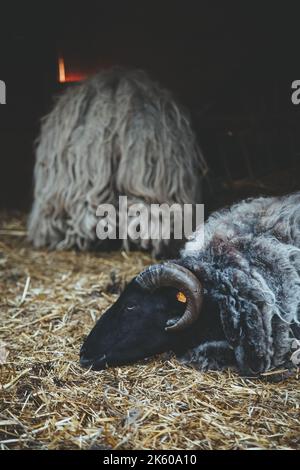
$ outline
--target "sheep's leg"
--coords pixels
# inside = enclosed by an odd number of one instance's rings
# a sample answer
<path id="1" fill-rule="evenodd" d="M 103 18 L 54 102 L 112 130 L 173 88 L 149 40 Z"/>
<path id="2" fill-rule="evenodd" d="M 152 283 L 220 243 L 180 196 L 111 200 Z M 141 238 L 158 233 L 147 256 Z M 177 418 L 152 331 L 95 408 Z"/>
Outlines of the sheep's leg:
<path id="1" fill-rule="evenodd" d="M 250 302 L 249 303 L 241 315 L 240 338 L 239 343 L 235 348 L 235 357 L 241 374 L 248 375 L 257 375 L 267 370 L 271 366 L 272 346 L 271 337 L 268 324 L 267 313 L 259 310 L 258 306 Z"/>
<path id="2" fill-rule="evenodd" d="M 202 344 L 190 350 L 182 356 L 179 357 L 179 361 L 183 364 L 189 364 L 196 368 L 200 370 L 220 370 L 225 369 L 236 364 L 235 358 L 234 351 L 230 346 L 227 341 L 211 341 Z"/>
<path id="3" fill-rule="evenodd" d="M 277 367 L 286 363 L 290 348 L 290 341 L 289 337 L 290 325 L 279 318 L 273 315 L 272 306 L 265 305 L 260 308 L 253 303 L 248 302 L 240 317 L 240 335 L 239 344 L 235 346 L 235 353 L 237 362 L 240 372 L 245 375 L 258 375 L 269 370 L 271 367 Z"/>

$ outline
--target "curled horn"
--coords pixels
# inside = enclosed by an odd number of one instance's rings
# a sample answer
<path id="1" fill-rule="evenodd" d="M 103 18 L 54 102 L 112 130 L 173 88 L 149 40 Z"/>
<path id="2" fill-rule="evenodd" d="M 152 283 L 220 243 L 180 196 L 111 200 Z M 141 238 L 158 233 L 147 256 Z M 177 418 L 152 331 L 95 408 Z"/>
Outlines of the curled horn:
<path id="1" fill-rule="evenodd" d="M 187 269 L 179 265 L 172 263 L 166 263 L 164 264 L 152 265 L 139 274 L 136 278 L 136 280 L 143 289 L 153 291 L 158 288 L 164 286 L 174 287 L 183 292 L 187 299 L 186 309 L 183 315 L 174 325 L 166 327 L 166 330 L 178 331 L 183 329 L 195 322 L 199 315 L 201 308 L 203 297 L 203 292 L 202 285 L 194 274 Z"/>

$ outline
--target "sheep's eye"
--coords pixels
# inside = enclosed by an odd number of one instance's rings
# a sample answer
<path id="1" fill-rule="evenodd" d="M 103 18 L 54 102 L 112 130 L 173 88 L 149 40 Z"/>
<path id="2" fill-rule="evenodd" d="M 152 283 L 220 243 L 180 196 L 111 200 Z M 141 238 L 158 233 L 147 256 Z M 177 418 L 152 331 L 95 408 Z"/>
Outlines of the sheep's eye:
<path id="1" fill-rule="evenodd" d="M 126 308 L 127 311 L 131 311 L 135 309 L 136 307 L 136 305 L 130 304 L 132 305 L 127 305 Z"/>
<path id="2" fill-rule="evenodd" d="M 179 291 L 176 296 L 177 300 L 182 303 L 186 303 L 187 301 L 187 299 L 184 293 L 180 291 Z"/>

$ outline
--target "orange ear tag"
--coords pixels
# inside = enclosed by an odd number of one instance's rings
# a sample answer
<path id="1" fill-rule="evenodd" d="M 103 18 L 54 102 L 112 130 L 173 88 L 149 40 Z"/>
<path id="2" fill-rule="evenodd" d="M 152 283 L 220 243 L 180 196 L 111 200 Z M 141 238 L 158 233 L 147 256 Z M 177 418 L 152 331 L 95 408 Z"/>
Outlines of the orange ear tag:
<path id="1" fill-rule="evenodd" d="M 180 291 L 179 291 L 176 296 L 178 301 L 184 303 L 188 302 L 187 301 L 187 299 L 185 295 Z"/>

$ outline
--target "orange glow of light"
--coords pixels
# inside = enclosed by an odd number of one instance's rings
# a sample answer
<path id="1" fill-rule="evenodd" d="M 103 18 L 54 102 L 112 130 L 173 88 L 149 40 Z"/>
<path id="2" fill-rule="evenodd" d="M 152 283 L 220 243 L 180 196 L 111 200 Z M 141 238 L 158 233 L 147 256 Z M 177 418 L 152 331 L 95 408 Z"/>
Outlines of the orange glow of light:
<path id="1" fill-rule="evenodd" d="M 64 59 L 64 58 L 60 56 L 58 59 L 58 78 L 60 83 L 62 83 L 66 82 L 65 66 Z"/>
<path id="2" fill-rule="evenodd" d="M 59 55 L 58 60 L 58 79 L 59 83 L 74 82 L 79 82 L 86 79 L 89 75 L 87 73 L 83 73 L 79 71 L 72 71 L 70 72 L 66 69 L 64 57 Z"/>

